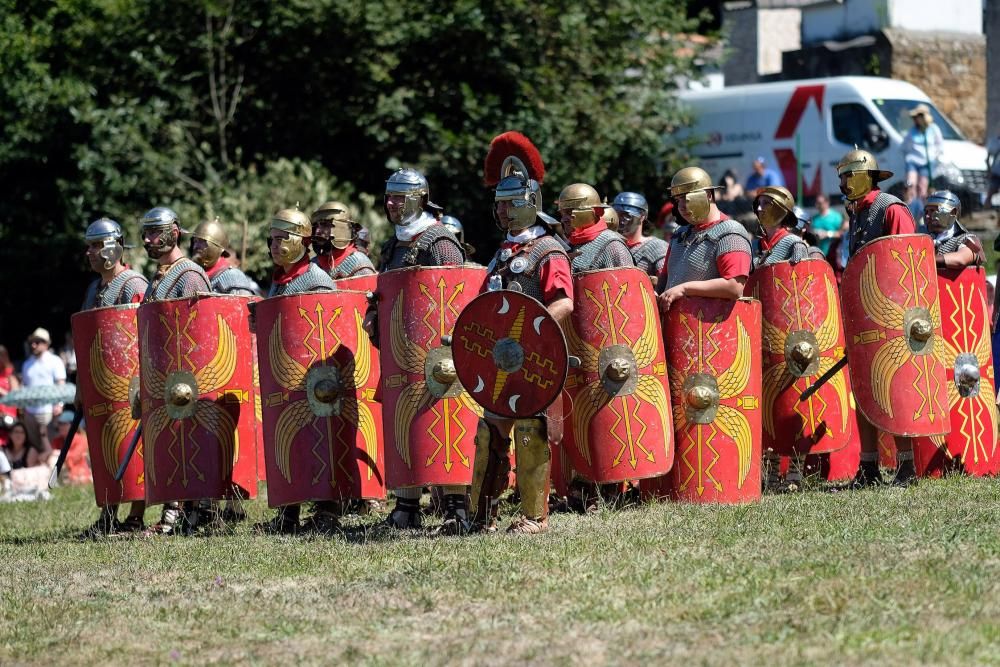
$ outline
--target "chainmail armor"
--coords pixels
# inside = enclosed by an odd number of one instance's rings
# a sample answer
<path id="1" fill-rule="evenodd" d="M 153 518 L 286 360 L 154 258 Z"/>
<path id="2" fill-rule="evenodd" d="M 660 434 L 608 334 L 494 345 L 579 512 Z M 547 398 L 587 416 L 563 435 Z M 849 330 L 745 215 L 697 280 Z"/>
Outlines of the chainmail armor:
<path id="1" fill-rule="evenodd" d="M 660 273 L 667 255 L 668 245 L 665 240 L 655 237 L 644 237 L 640 244 L 630 249 L 636 267 L 642 270 L 655 280 Z"/>
<path id="2" fill-rule="evenodd" d="M 630 252 L 622 237 L 618 233 L 606 230 L 600 233 L 595 239 L 582 245 L 572 248 L 570 252 L 571 260 L 571 267 L 574 274 L 585 271 L 634 266 L 634 261 Z"/>
<path id="3" fill-rule="evenodd" d="M 355 251 L 348 255 L 342 259 L 340 263 L 334 266 L 330 276 L 334 279 L 343 279 L 357 276 L 372 275 L 376 273 L 375 268 L 369 257 L 360 251 Z"/>
<path id="4" fill-rule="evenodd" d="M 254 282 L 241 270 L 235 267 L 230 266 L 214 276 L 211 280 L 211 287 L 213 292 L 221 294 L 259 296 L 260 294 L 258 289 Z"/>
<path id="5" fill-rule="evenodd" d="M 498 250 L 487 268 L 489 276 L 500 275 L 504 289 L 514 289 L 545 303 L 544 296 L 539 277 L 539 269 L 558 254 L 569 260 L 564 246 L 552 235 L 543 235 L 523 245 L 505 261 L 500 260 L 502 250 Z M 515 273 L 509 269 L 515 257 L 525 257 L 527 261 L 527 267 L 519 273 Z"/>
<path id="6" fill-rule="evenodd" d="M 209 278 L 202 268 L 190 259 L 182 257 L 172 265 L 162 277 L 150 282 L 144 297 L 144 302 L 157 301 L 192 296 L 199 292 L 211 292 L 212 290 Z"/>
<path id="7" fill-rule="evenodd" d="M 769 250 L 764 250 L 759 248 L 753 263 L 754 268 L 771 265 L 782 262 L 789 261 L 795 263 L 809 258 L 809 246 L 798 236 L 790 233 L 780 239 L 777 244 Z"/>
<path id="8" fill-rule="evenodd" d="M 305 272 L 285 284 L 272 283 L 267 296 L 272 297 L 315 291 L 336 291 L 335 284 L 326 271 L 314 263 L 310 262 Z"/>
<path id="9" fill-rule="evenodd" d="M 452 231 L 442 224 L 434 224 L 416 237 L 412 242 L 401 242 L 394 235 L 383 244 L 379 271 L 384 271 L 415 266 L 461 266 L 465 260 L 464 250 Z"/>
<path id="10" fill-rule="evenodd" d="M 904 202 L 891 194 L 884 192 L 879 192 L 872 205 L 859 216 L 852 216 L 850 228 L 851 241 L 850 252 L 852 257 L 861 247 L 885 235 L 884 229 L 885 211 L 892 205 L 899 205 L 906 206 Z"/>
<path id="11" fill-rule="evenodd" d="M 113 278 L 107 285 L 102 288 L 100 278 L 96 279 L 88 286 L 82 308 L 84 310 L 132 303 L 136 295 L 143 296 L 148 286 L 146 278 L 134 270 L 126 269 Z"/>
<path id="12" fill-rule="evenodd" d="M 731 252 L 741 252 L 751 255 L 751 245 L 747 233 L 741 224 L 735 220 L 727 219 L 701 232 L 696 232 L 694 227 L 686 226 L 672 236 L 668 261 L 665 290 L 686 282 L 708 280 L 720 277 L 716 260 L 719 256 Z"/>

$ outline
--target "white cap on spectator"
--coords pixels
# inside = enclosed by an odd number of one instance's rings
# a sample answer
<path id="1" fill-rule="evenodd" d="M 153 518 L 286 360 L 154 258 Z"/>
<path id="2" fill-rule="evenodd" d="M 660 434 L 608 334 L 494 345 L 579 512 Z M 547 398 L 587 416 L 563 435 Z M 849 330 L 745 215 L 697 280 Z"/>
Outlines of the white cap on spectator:
<path id="1" fill-rule="evenodd" d="M 45 328 L 39 327 L 28 337 L 28 341 L 35 340 L 40 340 L 46 342 L 47 344 L 51 344 L 51 340 L 49 332 Z"/>

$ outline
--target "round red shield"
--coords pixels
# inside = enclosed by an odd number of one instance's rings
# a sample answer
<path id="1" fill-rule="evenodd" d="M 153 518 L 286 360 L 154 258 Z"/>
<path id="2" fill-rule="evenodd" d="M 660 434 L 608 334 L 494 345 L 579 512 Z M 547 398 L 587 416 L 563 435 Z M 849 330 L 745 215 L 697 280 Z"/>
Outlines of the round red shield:
<path id="1" fill-rule="evenodd" d="M 143 460 L 141 448 L 137 449 L 120 482 L 114 481 L 114 476 L 133 438 L 138 422 L 132 415 L 132 399 L 137 400 L 139 368 L 136 320 L 138 303 L 82 311 L 72 316 L 71 323 L 77 360 L 77 384 L 84 408 L 96 503 L 101 507 L 145 499 Z"/>
<path id="2" fill-rule="evenodd" d="M 463 308 L 480 292 L 485 279 L 485 269 L 462 266 L 446 267 L 415 267 L 379 273 L 377 287 L 380 355 L 382 370 L 383 427 L 386 441 L 395 445 L 386 449 L 386 480 L 390 488 L 436 485 L 471 485 L 475 435 L 481 410 L 459 381 L 451 347 L 443 344 L 442 339 L 452 335 L 455 322 Z"/>
<path id="3" fill-rule="evenodd" d="M 845 355 L 845 344 L 835 277 L 829 263 L 824 260 L 805 260 L 794 264 L 781 262 L 756 269 L 747 282 L 745 292 L 760 300 L 762 307 L 763 376 L 763 449 L 783 456 L 828 453 L 845 447 L 850 439 L 853 425 L 853 408 L 849 397 L 851 388 L 848 370 L 843 369 L 803 402 L 799 396 Z"/>
<path id="4" fill-rule="evenodd" d="M 147 502 L 154 503 L 232 497 L 255 497 L 257 484 L 251 350 L 247 303 L 251 297 L 207 295 L 145 303 L 138 310 L 143 439 Z"/>
<path id="5" fill-rule="evenodd" d="M 664 346 L 656 300 L 648 275 L 637 268 L 613 268 L 574 275 L 574 308 L 567 332 L 570 352 L 581 360 L 580 366 L 571 370 L 566 385 L 572 407 L 571 428 L 566 431 L 565 447 L 575 470 L 584 477 L 598 483 L 609 483 L 660 476 L 670 470 L 674 460 L 674 442 Z"/>
<path id="6" fill-rule="evenodd" d="M 459 378 L 476 402 L 490 412 L 507 418 L 521 418 L 539 414 L 558 398 L 565 382 L 568 368 L 567 346 L 561 328 L 541 303 L 525 294 L 509 290 L 498 290 L 480 295 L 463 310 L 456 323 L 452 346 Z"/>
<path id="7" fill-rule="evenodd" d="M 703 503 L 710 502 L 735 503 L 757 500 L 761 494 L 760 464 L 761 460 L 761 305 L 754 299 L 729 300 L 685 297 L 674 303 L 664 318 L 664 325 L 676 444 L 676 461 L 670 476 L 670 493 L 675 499 Z"/>
<path id="8" fill-rule="evenodd" d="M 878 430 L 903 436 L 940 435 L 950 431 L 945 368 L 935 351 L 943 344 L 941 312 L 934 260 L 934 246 L 927 235 L 901 235 L 881 238 L 866 245 L 851 259 L 843 274 L 841 290 L 851 381 L 859 409 Z"/>
<path id="9" fill-rule="evenodd" d="M 269 505 L 273 507 L 310 501 L 385 498 L 381 405 L 374 400 L 380 376 L 379 359 L 363 326 L 368 301 L 364 292 L 338 291 L 286 295 L 260 301 L 256 309 L 257 332 L 261 337 L 259 361 Z"/>

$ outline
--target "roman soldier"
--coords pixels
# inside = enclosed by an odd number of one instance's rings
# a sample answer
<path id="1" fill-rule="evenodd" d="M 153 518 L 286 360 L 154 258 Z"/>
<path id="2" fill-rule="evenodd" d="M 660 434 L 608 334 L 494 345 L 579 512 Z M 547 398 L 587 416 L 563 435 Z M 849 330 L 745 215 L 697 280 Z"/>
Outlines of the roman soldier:
<path id="1" fill-rule="evenodd" d="M 809 248 L 798 234 L 798 221 L 794 212 L 794 200 L 791 194 L 786 188 L 779 186 L 766 186 L 759 191 L 752 204 L 757 221 L 753 228 L 754 234 L 757 238 L 754 250 L 754 268 L 786 261 L 796 263 L 809 257 Z"/>
<path id="2" fill-rule="evenodd" d="M 556 201 L 564 231 L 570 244 L 569 252 L 573 274 L 591 270 L 635 265 L 627 245 L 620 235 L 610 230 L 604 217 L 605 206 L 594 188 L 588 184 L 576 183 L 565 187 Z"/>
<path id="3" fill-rule="evenodd" d="M 86 256 L 91 269 L 100 276 L 87 287 L 81 311 L 141 302 L 148 285 L 146 278 L 123 263 L 124 245 L 122 229 L 118 223 L 105 216 L 89 225 L 85 234 Z M 144 503 L 137 498 L 128 517 L 122 522 L 117 517 L 118 503 L 103 503 L 98 487 L 95 483 L 95 497 L 101 509 L 98 519 L 80 537 L 86 539 L 122 533 L 139 533 L 145 529 L 143 521 Z M 90 459 L 95 467 L 104 461 L 103 436 L 99 430 L 95 430 L 95 435 L 87 440 L 91 448 Z M 77 412 L 86 409 L 78 391 Z M 83 381 L 82 377 L 78 382 L 78 387 Z"/>
<path id="4" fill-rule="evenodd" d="M 210 280 L 212 291 L 221 294 L 260 296 L 259 287 L 241 270 L 229 262 L 229 240 L 224 228 L 217 218 L 212 221 L 206 221 L 199 224 L 192 233 L 189 250 L 191 259 L 205 270 Z"/>
<path id="5" fill-rule="evenodd" d="M 544 177 L 544 164 L 537 149 L 528 138 L 518 132 L 507 132 L 494 138 L 484 164 L 484 181 L 495 188 L 493 218 L 506 237 L 488 265 L 490 290 L 506 289 L 521 292 L 541 302 L 553 319 L 563 327 L 568 326 L 573 307 L 572 269 L 565 245 L 556 235 L 558 222 L 543 213 L 540 185 Z M 475 513 L 473 523 L 474 531 L 496 532 L 500 495 L 507 489 L 512 435 L 516 436 L 514 444 L 517 483 L 522 511 L 508 527 L 508 533 L 535 534 L 547 531 L 551 456 L 550 441 L 558 444 L 562 420 L 550 421 L 545 412 L 528 418 L 510 419 L 487 411 L 480 422 L 476 437 L 475 471 L 472 492 Z M 600 241 L 588 250 L 587 259 L 607 261 L 629 257 L 620 237 L 607 230 L 598 211 L 600 201 L 591 187 L 586 201 L 567 200 L 567 206 L 579 211 L 580 220 L 597 229 L 590 241 L 600 237 Z"/>
<path id="6" fill-rule="evenodd" d="M 157 270 L 145 293 L 143 303 L 192 296 L 199 292 L 211 292 L 210 280 L 201 266 L 185 256 L 180 245 L 180 237 L 183 232 L 177 215 L 172 209 L 165 207 L 155 207 L 144 214 L 140 219 L 143 244 L 149 258 L 157 262 Z M 159 522 L 148 528 L 147 533 L 156 534 L 173 534 L 178 521 L 181 517 L 180 503 L 170 502 L 165 504 Z M 192 523 L 198 523 L 198 517 L 190 516 Z M 133 503 L 133 513 L 137 512 L 137 503 Z"/>
<path id="7" fill-rule="evenodd" d="M 441 223 L 450 229 L 459 241 L 465 252 L 468 261 L 475 253 L 475 247 L 466 242 L 464 230 L 464 226 L 458 218 L 450 215 L 443 215 L 441 219 Z"/>
<path id="8" fill-rule="evenodd" d="M 619 218 L 619 232 L 625 240 L 637 267 L 646 272 L 655 286 L 665 262 L 668 246 L 667 242 L 656 237 L 643 234 L 648 218 L 648 204 L 644 195 L 633 192 L 621 192 L 613 199 L 613 207 Z"/>
<path id="9" fill-rule="evenodd" d="M 390 175 L 386 182 L 384 198 L 384 209 L 387 219 L 393 226 L 393 235 L 382 245 L 379 266 L 379 292 L 382 288 L 382 277 L 387 272 L 419 267 L 440 267 L 463 266 L 465 255 L 461 244 L 449 228 L 439 222 L 434 213 L 441 209 L 430 201 L 428 180 L 416 169 L 402 168 Z M 393 489 L 397 501 L 386 522 L 387 526 L 398 529 L 417 528 L 421 526 L 420 500 L 422 487 L 409 485 Z M 468 508 L 465 485 L 445 485 L 443 502 L 446 526 L 457 525 L 467 522 Z M 366 319 L 366 331 L 377 340 L 381 317 L 390 318 L 392 313 L 380 311 L 393 307 L 380 298 L 378 307 L 371 308 Z M 400 451 L 400 438 L 409 438 L 411 434 L 395 433 L 396 442 L 391 448 L 386 434 L 386 454 Z M 384 406 L 384 415 L 391 414 L 388 402 Z M 393 466 L 387 460 L 387 478 Z"/>
<path id="10" fill-rule="evenodd" d="M 191 296 L 200 291 L 211 292 L 210 280 L 202 267 L 184 255 L 179 243 L 182 232 L 177 214 L 171 209 L 164 207 L 156 207 L 144 214 L 141 218 L 143 244 L 149 258 L 157 262 L 157 271 L 148 287 L 143 301 L 146 302 Z"/>
<path id="11" fill-rule="evenodd" d="M 334 280 L 375 274 L 375 268 L 367 254 L 360 251 L 356 244 L 362 226 L 353 219 L 350 209 L 346 204 L 334 200 L 321 205 L 311 216 L 312 230 L 312 247 L 316 254 L 313 261 L 328 273 Z"/>
<path id="12" fill-rule="evenodd" d="M 863 246 L 882 237 L 916 233 L 916 225 L 906 204 L 898 198 L 879 189 L 878 183 L 891 177 L 893 173 L 879 168 L 876 158 L 866 150 L 854 149 L 844 155 L 837 167 L 841 192 L 849 201 L 850 223 L 848 234 L 848 264 Z M 856 489 L 877 485 L 883 482 L 879 468 L 877 430 L 859 409 L 858 421 L 861 438 L 861 450 L 860 467 L 850 487 Z M 907 486 L 916 481 L 911 438 L 896 435 L 897 459 L 897 470 L 892 485 Z M 845 306 L 845 320 L 849 319 L 847 310 Z"/>
<path id="13" fill-rule="evenodd" d="M 311 220 L 298 207 L 279 210 L 272 217 L 269 228 L 269 251 L 274 267 L 268 298 L 314 291 L 333 291 L 337 287 L 328 272 L 310 259 L 309 250 L 313 226 Z M 253 526 L 256 531 L 274 534 L 295 534 L 302 530 L 311 532 L 328 533 L 339 524 L 337 503 L 316 503 L 314 514 L 300 525 L 300 505 L 292 504 L 279 507 L 273 519 Z"/>
<path id="14" fill-rule="evenodd" d="M 977 236 L 966 229 L 960 221 L 961 205 L 959 198 L 952 192 L 945 190 L 932 193 L 927 199 L 924 209 L 924 221 L 934 240 L 936 265 L 941 269 L 959 269 L 974 265 L 981 266 L 985 264 L 985 257 L 982 245 Z"/>
<path id="15" fill-rule="evenodd" d="M 738 299 L 743 296 L 743 289 L 751 268 L 751 245 L 746 231 L 740 224 L 719 211 L 714 200 L 719 186 L 714 186 L 707 172 L 698 167 L 687 167 L 677 172 L 671 182 L 670 195 L 675 204 L 674 215 L 684 226 L 672 236 L 663 270 L 660 275 L 658 289 L 661 310 L 667 310 L 673 302 L 686 296 Z"/>

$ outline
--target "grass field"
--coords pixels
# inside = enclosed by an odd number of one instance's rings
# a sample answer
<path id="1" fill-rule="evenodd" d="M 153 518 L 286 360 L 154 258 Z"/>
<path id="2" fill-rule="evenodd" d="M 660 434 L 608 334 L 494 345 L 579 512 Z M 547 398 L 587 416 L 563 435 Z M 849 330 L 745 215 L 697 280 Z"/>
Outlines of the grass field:
<path id="1" fill-rule="evenodd" d="M 376 517 L 350 518 L 346 535 L 328 539 L 258 537 L 242 524 L 232 536 L 79 542 L 72 537 L 96 516 L 89 489 L 60 489 L 51 502 L 0 506 L 0 664 L 146 664 L 150 663 L 599 664 L 649 661 L 658 664 L 1000 664 L 1000 481 L 953 477 L 908 489 L 766 497 L 758 504 L 736 507 L 654 504 L 586 516 L 556 515 L 549 534 L 532 538 L 433 538 L 365 530 Z M 265 516 L 264 502 L 251 504 L 251 520 Z"/>

